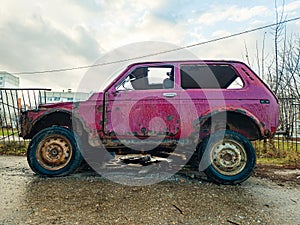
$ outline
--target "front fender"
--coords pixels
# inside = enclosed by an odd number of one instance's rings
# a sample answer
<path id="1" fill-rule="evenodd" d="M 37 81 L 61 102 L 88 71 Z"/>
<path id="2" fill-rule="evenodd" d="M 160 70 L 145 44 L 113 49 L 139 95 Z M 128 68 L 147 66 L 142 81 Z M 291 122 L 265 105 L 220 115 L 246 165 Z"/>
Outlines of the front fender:
<path id="1" fill-rule="evenodd" d="M 68 110 L 64 109 L 52 109 L 48 110 L 41 110 L 27 111 L 23 112 L 20 118 L 21 128 L 21 132 L 20 136 L 21 136 L 25 139 L 29 139 L 31 138 L 38 132 L 42 129 L 50 126 L 57 125 L 66 126 L 70 126 L 71 122 L 69 118 L 71 118 L 72 114 L 73 113 Z M 57 118 L 57 122 L 56 120 L 55 118 Z"/>

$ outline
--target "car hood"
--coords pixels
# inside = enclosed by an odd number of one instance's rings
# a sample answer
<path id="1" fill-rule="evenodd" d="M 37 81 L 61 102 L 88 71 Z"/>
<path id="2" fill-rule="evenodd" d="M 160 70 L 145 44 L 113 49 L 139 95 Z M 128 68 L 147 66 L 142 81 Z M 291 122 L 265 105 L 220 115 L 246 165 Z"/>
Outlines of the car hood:
<path id="1" fill-rule="evenodd" d="M 39 109 L 47 109 L 58 108 L 62 108 L 66 109 L 71 110 L 74 104 L 78 104 L 78 102 L 58 102 L 60 103 L 55 103 L 41 104 L 39 105 Z"/>
<path id="2" fill-rule="evenodd" d="M 89 102 L 100 101 L 98 100 L 103 100 L 103 97 L 104 93 L 102 92 L 98 92 L 91 95 L 88 100 L 83 101 L 67 102 L 50 103 L 46 104 L 41 104 L 39 105 L 39 109 L 46 109 L 61 108 L 71 110 L 74 106 L 76 107 L 80 105 L 83 105 Z"/>

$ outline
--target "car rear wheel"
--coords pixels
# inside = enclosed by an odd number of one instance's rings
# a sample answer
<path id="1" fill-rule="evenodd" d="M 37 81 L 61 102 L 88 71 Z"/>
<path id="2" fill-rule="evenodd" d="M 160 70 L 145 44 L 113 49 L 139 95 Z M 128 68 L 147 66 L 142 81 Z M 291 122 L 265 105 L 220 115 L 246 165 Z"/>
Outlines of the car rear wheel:
<path id="1" fill-rule="evenodd" d="M 27 155 L 27 160 L 32 170 L 36 173 L 41 175 L 50 176 L 63 176 L 68 175 L 72 173 L 81 165 L 82 161 L 82 157 L 77 144 L 73 131 L 63 127 L 54 126 L 49 128 L 44 129 L 35 135 L 31 141 L 28 148 Z"/>
<path id="2" fill-rule="evenodd" d="M 240 134 L 236 132 L 229 130 L 225 130 L 223 131 L 219 131 L 211 135 L 204 140 L 199 147 L 198 152 L 200 160 L 199 167 L 199 171 L 204 171 L 208 178 L 217 183 L 226 184 L 235 184 L 240 183 L 244 181 L 250 177 L 255 167 L 256 163 L 256 156 L 255 151 L 251 143 L 247 138 Z"/>

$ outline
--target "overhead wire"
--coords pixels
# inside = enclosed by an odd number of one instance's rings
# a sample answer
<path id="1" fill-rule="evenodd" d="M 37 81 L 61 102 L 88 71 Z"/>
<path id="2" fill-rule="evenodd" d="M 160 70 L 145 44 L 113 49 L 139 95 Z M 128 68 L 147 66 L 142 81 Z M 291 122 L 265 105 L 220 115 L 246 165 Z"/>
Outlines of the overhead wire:
<path id="1" fill-rule="evenodd" d="M 18 75 L 27 75 L 42 74 L 46 73 L 63 72 L 75 70 L 87 69 L 90 68 L 103 66 L 120 63 L 150 57 L 164 54 L 178 51 L 195 47 L 227 39 L 245 34 L 265 29 L 271 27 L 276 26 L 290 22 L 295 21 L 300 19 L 300 17 L 295 17 L 290 19 L 289 19 L 275 23 L 270 24 L 262 26 L 236 33 L 224 36 L 206 41 L 200 42 L 193 44 L 187 45 L 180 47 L 149 54 L 124 59 L 112 61 L 110 62 L 98 63 L 91 65 L 87 65 L 75 67 L 64 68 L 47 70 L 35 71 L 28 71 L 11 73 L 11 74 Z"/>

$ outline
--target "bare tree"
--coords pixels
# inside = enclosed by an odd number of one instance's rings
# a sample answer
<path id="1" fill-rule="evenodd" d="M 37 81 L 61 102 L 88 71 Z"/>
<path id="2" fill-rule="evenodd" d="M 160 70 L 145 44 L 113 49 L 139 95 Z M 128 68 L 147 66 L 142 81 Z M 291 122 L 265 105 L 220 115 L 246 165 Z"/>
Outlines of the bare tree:
<path id="1" fill-rule="evenodd" d="M 275 63 L 275 71 L 274 88 L 273 90 L 276 95 L 278 92 L 279 86 L 281 82 L 281 77 L 279 65 L 279 46 L 281 41 L 282 31 L 286 29 L 286 25 L 282 23 L 283 21 L 286 17 L 284 13 L 284 10 L 285 0 L 282 1 L 282 9 L 279 13 L 277 2 L 277 0 L 275 0 L 275 11 L 276 25 L 274 28 L 274 43 Z"/>
<path id="2" fill-rule="evenodd" d="M 279 129 L 288 131 L 292 131 L 294 129 L 293 124 L 295 117 L 299 113 L 295 113 L 295 101 L 300 103 L 300 37 L 298 33 L 288 34 L 286 24 L 282 23 L 286 19 L 286 15 L 284 12 L 284 7 L 285 1 L 282 0 L 282 7 L 279 8 L 276 0 L 275 1 L 275 16 L 276 24 L 270 33 L 265 32 L 262 40 L 256 41 L 255 46 L 254 61 L 256 64 L 258 72 L 263 80 L 267 82 L 270 87 L 280 100 L 280 106 L 281 116 Z M 265 48 L 266 34 L 271 34 L 273 41 L 273 53 L 270 55 L 266 55 Z M 245 52 L 248 64 L 251 60 L 246 43 L 245 44 Z"/>

